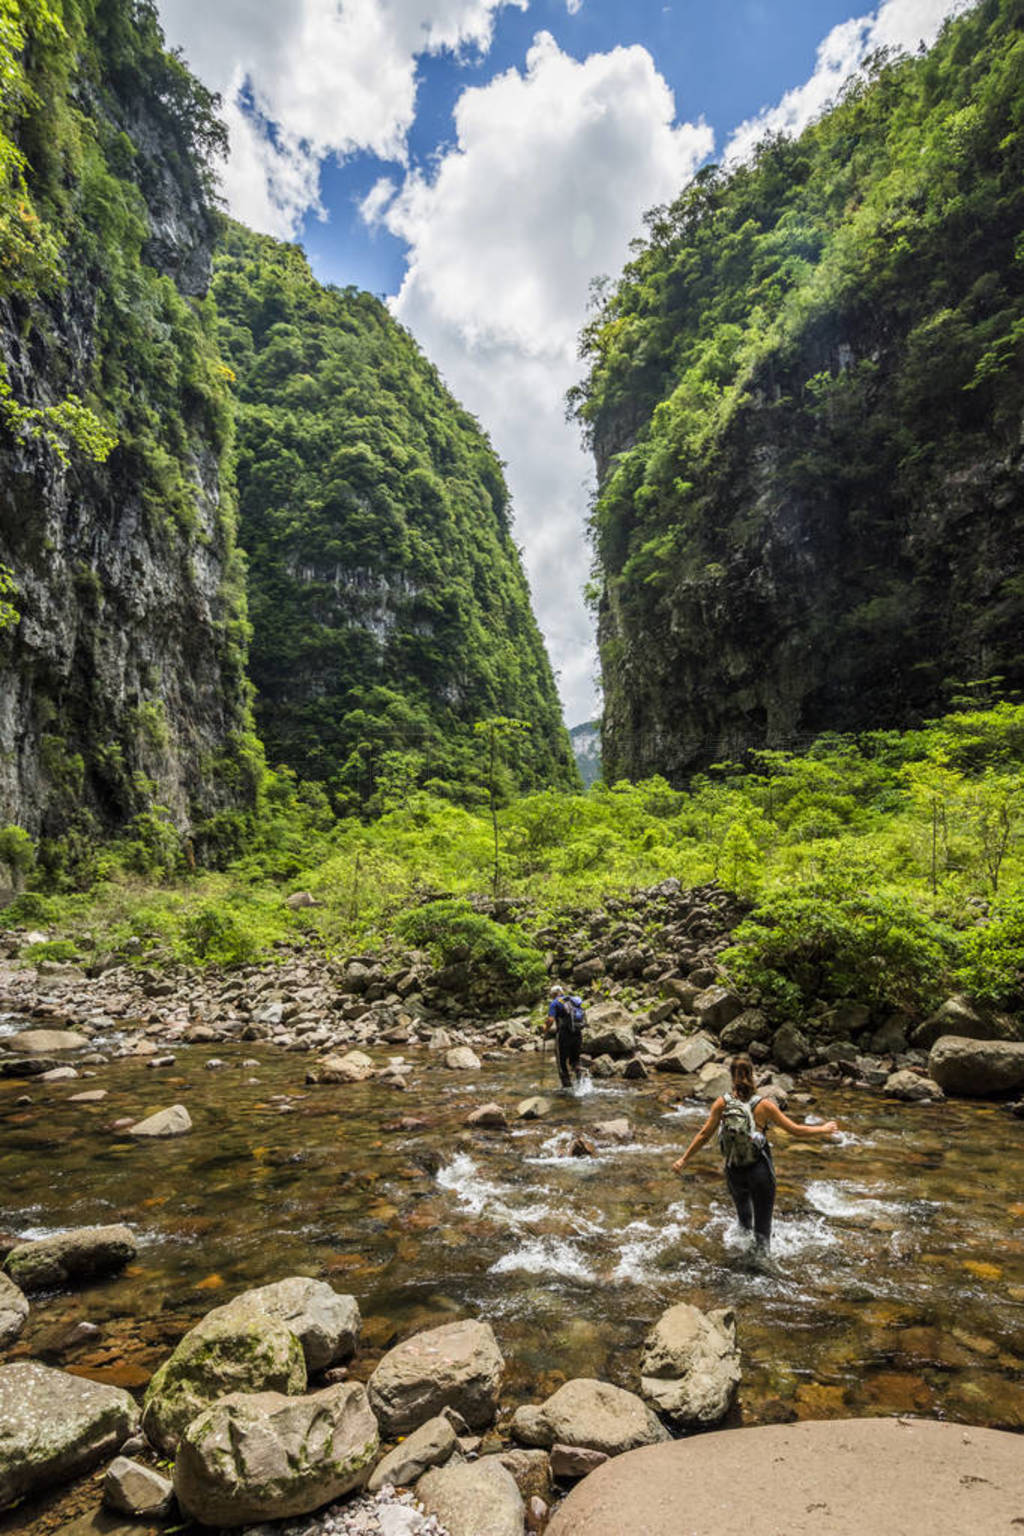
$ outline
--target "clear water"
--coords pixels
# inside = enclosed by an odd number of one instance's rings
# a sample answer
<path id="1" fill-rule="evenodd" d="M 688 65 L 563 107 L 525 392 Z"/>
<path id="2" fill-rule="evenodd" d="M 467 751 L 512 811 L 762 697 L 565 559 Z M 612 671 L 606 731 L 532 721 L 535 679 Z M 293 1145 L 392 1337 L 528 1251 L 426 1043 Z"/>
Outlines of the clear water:
<path id="1" fill-rule="evenodd" d="M 411 1331 L 469 1314 L 491 1320 L 509 1364 L 503 1402 L 510 1410 L 581 1374 L 636 1388 L 642 1337 L 663 1309 L 679 1300 L 736 1311 L 745 1374 L 734 1423 L 910 1412 L 1024 1430 L 1024 1124 L 992 1105 L 956 1102 L 921 1108 L 854 1091 L 822 1091 L 796 1112 L 836 1118 L 845 1132 L 837 1145 L 774 1141 L 779 1188 L 772 1267 L 757 1268 L 736 1225 L 713 1147 L 679 1179 L 669 1167 L 703 1119 L 703 1106 L 679 1102 L 670 1080 L 592 1085 L 576 1097 L 553 1092 L 551 1063 L 527 1054 L 487 1060 L 481 1074 L 450 1073 L 434 1053 L 413 1051 L 409 1092 L 369 1084 L 306 1088 L 308 1057 L 246 1046 L 178 1049 L 174 1067 L 151 1071 L 142 1059 L 118 1059 L 67 1085 L 0 1082 L 0 1230 L 26 1237 L 75 1226 L 125 1221 L 139 1234 L 140 1254 L 127 1273 L 77 1292 L 41 1298 L 10 1358 L 34 1355 L 100 1380 L 139 1389 L 189 1324 L 243 1288 L 298 1272 L 320 1276 L 359 1298 L 365 1329 L 355 1375 L 367 1376 L 383 1350 Z M 179 1140 L 136 1146 L 109 1126 L 179 1101 L 187 1104 L 196 1128 Z M 510 1114 L 511 1133 L 466 1130 L 466 1113 L 495 1098 Z M 514 1119 L 516 1103 L 539 1090 L 552 1095 L 552 1114 L 534 1123 Z M 625 1116 L 634 1134 L 624 1146 L 603 1141 L 593 1126 Z M 598 1144 L 593 1159 L 566 1156 L 577 1128 Z M 110 1091 L 101 1104 L 70 1104 L 71 1094 L 98 1086 Z M 76 1343 L 73 1330 L 83 1319 L 100 1327 L 99 1335 Z M 423 1117 L 422 1129 L 395 1129 L 402 1116 Z"/>

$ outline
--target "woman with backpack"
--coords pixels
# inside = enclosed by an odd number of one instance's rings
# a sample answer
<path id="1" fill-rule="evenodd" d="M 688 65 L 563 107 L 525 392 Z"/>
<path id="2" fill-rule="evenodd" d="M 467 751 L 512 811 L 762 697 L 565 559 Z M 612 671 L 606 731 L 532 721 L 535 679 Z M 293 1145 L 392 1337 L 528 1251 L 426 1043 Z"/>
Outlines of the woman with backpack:
<path id="1" fill-rule="evenodd" d="M 715 1099 L 706 1121 L 682 1156 L 672 1164 L 672 1172 L 681 1173 L 692 1157 L 717 1131 L 725 1165 L 726 1180 L 742 1229 L 754 1233 L 756 1246 L 763 1252 L 769 1251 L 776 1182 L 767 1132 L 770 1125 L 776 1125 L 794 1137 L 806 1140 L 832 1136 L 839 1130 L 834 1120 L 818 1125 L 799 1124 L 789 1119 L 771 1098 L 755 1096 L 754 1066 L 747 1055 L 739 1055 L 731 1062 L 732 1092 Z"/>

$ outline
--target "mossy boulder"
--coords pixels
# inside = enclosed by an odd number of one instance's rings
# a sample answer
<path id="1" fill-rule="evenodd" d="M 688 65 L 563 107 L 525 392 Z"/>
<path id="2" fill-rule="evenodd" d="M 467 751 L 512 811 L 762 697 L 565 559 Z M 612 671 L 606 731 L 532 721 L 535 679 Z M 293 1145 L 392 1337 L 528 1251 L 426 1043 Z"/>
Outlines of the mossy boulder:
<path id="1" fill-rule="evenodd" d="M 186 1427 L 208 1406 L 231 1393 L 279 1393 L 292 1396 L 304 1392 L 307 1380 L 305 1357 L 301 1341 L 286 1323 L 268 1314 L 259 1304 L 241 1298 L 213 1311 L 184 1336 L 169 1359 L 153 1376 L 143 1401 L 143 1429 L 152 1444 L 166 1454 L 173 1454 Z"/>
<path id="2" fill-rule="evenodd" d="M 23 1291 L 36 1291 L 52 1288 L 73 1286 L 120 1270 L 135 1257 L 137 1250 L 136 1238 L 128 1227 L 119 1224 L 103 1227 L 83 1228 L 20 1244 L 9 1253 L 5 1264 L 10 1276 Z"/>
<path id="3" fill-rule="evenodd" d="M 112 1454 L 138 1426 L 138 1407 L 127 1392 L 30 1361 L 0 1366 L 0 1510 L 23 1496 L 78 1477 Z"/>

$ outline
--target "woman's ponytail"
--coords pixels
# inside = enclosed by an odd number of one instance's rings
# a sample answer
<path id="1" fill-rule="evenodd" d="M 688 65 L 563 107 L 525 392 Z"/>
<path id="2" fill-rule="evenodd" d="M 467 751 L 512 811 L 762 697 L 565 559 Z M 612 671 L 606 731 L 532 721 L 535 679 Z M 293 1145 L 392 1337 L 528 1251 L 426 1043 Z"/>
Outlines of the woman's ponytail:
<path id="1" fill-rule="evenodd" d="M 732 1084 L 737 1097 L 745 1101 L 751 1098 L 755 1089 L 755 1084 L 753 1064 L 749 1056 L 742 1054 L 733 1058 L 731 1065 Z"/>

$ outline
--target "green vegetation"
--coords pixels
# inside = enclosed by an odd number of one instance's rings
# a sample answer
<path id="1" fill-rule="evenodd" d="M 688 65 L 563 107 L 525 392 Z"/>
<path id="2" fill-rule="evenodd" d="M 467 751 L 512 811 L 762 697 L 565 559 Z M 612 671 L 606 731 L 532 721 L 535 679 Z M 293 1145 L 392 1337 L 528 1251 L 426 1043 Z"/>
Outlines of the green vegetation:
<path id="1" fill-rule="evenodd" d="M 1023 0 L 980 0 L 925 56 L 880 57 L 831 112 L 796 139 L 770 139 L 747 166 L 704 169 L 671 206 L 655 208 L 619 282 L 601 289 L 582 343 L 589 374 L 572 399 L 598 457 L 602 480 L 593 518 L 606 697 L 605 770 L 637 777 L 656 769 L 679 781 L 733 744 L 803 746 L 823 730 L 909 725 L 949 707 L 952 680 L 1000 674 L 1007 690 L 1024 686 L 1019 427 L 1024 397 L 1024 10 Z"/>
<path id="2" fill-rule="evenodd" d="M 585 795 L 548 790 L 511 799 L 499 817 L 500 901 L 493 920 L 479 910 L 479 894 L 492 891 L 495 830 L 487 807 L 474 810 L 415 788 L 373 822 L 353 816 L 336 819 L 323 788 L 301 784 L 289 770 L 264 774 L 248 850 L 220 873 L 190 874 L 187 849 L 168 824 L 134 831 L 98 854 L 97 883 L 87 895 L 24 894 L 0 918 L 7 926 L 44 923 L 88 952 L 113 951 L 149 964 L 161 957 L 227 965 L 272 954 L 278 941 L 312 942 L 334 953 L 357 952 L 394 938 L 429 949 L 443 965 L 464 965 L 515 993 L 539 986 L 543 972 L 537 934 L 572 907 L 599 908 L 608 897 L 674 877 L 693 887 L 716 879 L 751 905 L 725 961 L 733 980 L 761 996 L 775 1017 L 798 1017 L 816 1002 L 854 1001 L 919 1016 L 955 986 L 1001 1009 L 1024 1006 L 1024 802 L 1006 796 L 1024 771 L 1024 706 L 1006 704 L 950 715 L 916 732 L 823 737 L 807 754 L 757 753 L 745 764 L 722 763 L 679 792 L 660 779 L 595 787 Z M 292 890 L 310 891 L 317 905 L 291 912 L 284 899 Z M 992 858 L 993 808 L 1005 838 L 997 873 Z"/>
<path id="3" fill-rule="evenodd" d="M 413 341 L 372 295 L 318 285 L 301 251 L 228 224 L 221 239 L 214 285 L 222 347 L 238 382 L 238 475 L 242 536 L 249 558 L 252 677 L 257 690 L 257 724 L 272 762 L 285 762 L 305 778 L 325 783 L 340 808 L 379 813 L 404 784 L 479 799 L 488 772 L 479 762 L 473 724 L 481 717 L 516 716 L 530 723 L 529 737 L 508 744 L 508 763 L 517 788 L 578 783 L 551 676 L 510 527 L 510 510 L 501 465 L 475 420 L 458 406 Z"/>

